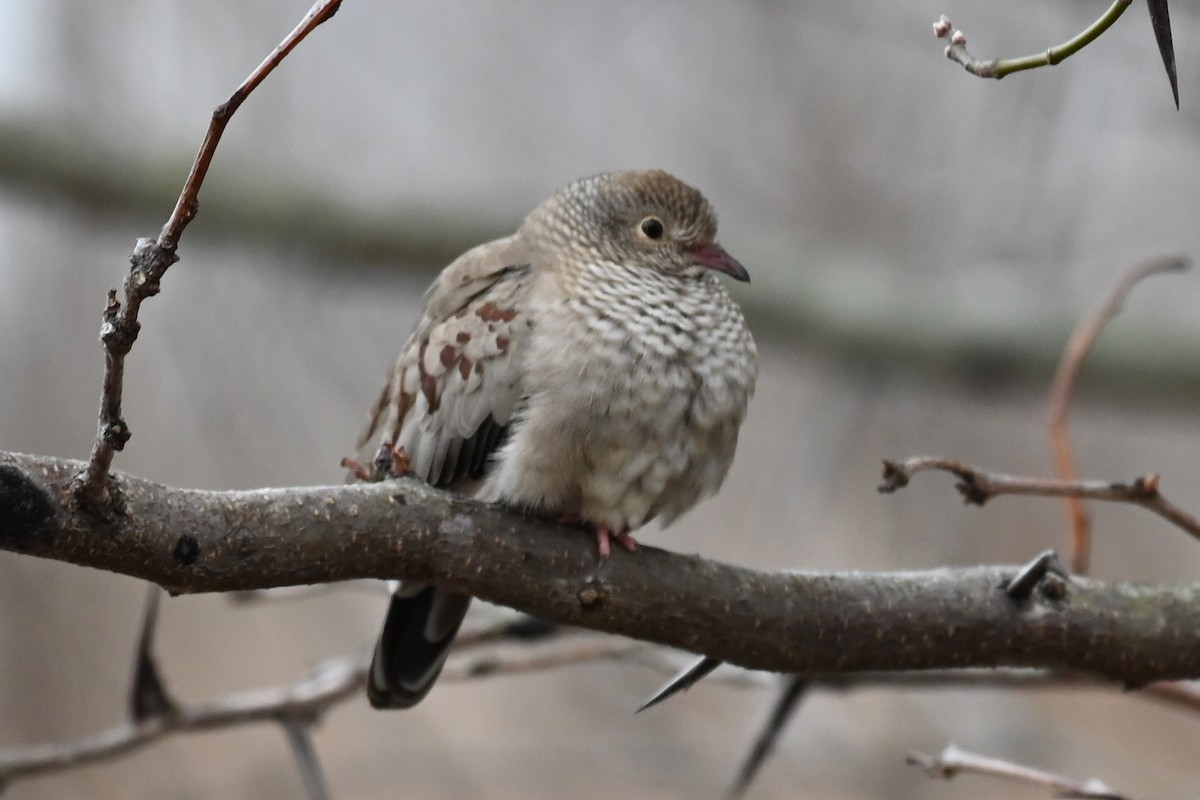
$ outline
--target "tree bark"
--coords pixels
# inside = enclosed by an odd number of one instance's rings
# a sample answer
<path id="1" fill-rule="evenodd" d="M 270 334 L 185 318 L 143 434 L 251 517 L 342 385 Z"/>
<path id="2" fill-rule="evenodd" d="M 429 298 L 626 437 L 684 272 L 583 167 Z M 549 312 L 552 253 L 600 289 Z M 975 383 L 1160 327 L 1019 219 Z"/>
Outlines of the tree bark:
<path id="1" fill-rule="evenodd" d="M 113 571 L 151 581 L 175 593 L 243 590 L 364 578 L 396 578 L 435 583 L 556 622 L 601 630 L 690 650 L 748 668 L 799 673 L 1017 666 L 1076 670 L 1136 686 L 1153 680 L 1200 677 L 1200 587 L 1142 586 L 1078 578 L 1044 584 L 1023 600 L 1014 600 L 1002 589 L 1017 567 L 969 567 L 898 573 L 766 573 L 648 547 L 597 561 L 592 540 L 580 531 L 437 490 L 411 478 L 370 484 L 222 492 L 174 489 L 119 473 L 111 475 L 112 509 L 103 515 L 77 508 L 67 487 L 83 462 L 0 452 L 0 549 Z"/>

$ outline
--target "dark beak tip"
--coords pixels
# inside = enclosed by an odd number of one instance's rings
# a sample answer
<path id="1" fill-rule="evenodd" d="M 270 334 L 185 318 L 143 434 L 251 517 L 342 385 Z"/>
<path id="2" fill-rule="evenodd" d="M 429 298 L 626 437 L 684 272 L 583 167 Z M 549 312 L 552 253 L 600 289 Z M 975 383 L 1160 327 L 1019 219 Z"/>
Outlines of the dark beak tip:
<path id="1" fill-rule="evenodd" d="M 726 253 L 721 260 L 722 264 L 717 268 L 724 272 L 735 280 L 749 284 L 751 281 L 751 277 L 748 271 L 739 261 Z"/>
<path id="2" fill-rule="evenodd" d="M 709 268 L 723 273 L 740 282 L 750 283 L 750 275 L 743 265 L 717 244 L 711 244 L 696 249 L 691 253 L 697 262 Z"/>

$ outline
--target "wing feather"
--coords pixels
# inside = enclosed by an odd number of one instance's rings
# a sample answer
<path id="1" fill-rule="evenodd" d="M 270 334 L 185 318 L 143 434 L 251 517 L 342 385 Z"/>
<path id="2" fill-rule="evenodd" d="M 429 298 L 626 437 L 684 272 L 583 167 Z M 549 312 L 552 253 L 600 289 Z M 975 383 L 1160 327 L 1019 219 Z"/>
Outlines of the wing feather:
<path id="1" fill-rule="evenodd" d="M 374 438 L 392 450 L 403 447 L 416 474 L 427 482 L 465 492 L 475 492 L 495 450 L 502 444 L 523 392 L 520 358 L 532 323 L 528 301 L 533 268 L 515 236 L 472 249 L 446 268 L 427 292 L 427 308 L 392 369 L 359 446 Z M 471 598 L 432 587 L 401 584 L 393 599 L 371 666 L 368 695 L 376 707 L 408 707 L 421 700 L 436 678 Z"/>
<path id="2" fill-rule="evenodd" d="M 532 322 L 527 304 L 532 268 L 526 253 L 513 236 L 469 250 L 442 272 L 427 293 L 427 309 L 395 363 L 360 442 L 360 447 L 373 438 L 392 448 L 404 447 L 415 474 L 434 485 L 450 486 L 481 475 L 502 439 L 522 394 L 520 357 Z"/>

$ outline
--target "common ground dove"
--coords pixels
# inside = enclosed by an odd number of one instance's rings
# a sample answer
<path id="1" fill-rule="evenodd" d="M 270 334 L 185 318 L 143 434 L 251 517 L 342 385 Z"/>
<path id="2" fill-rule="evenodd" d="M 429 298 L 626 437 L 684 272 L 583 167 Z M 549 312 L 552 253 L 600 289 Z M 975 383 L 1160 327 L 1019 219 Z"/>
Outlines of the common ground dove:
<path id="1" fill-rule="evenodd" d="M 380 436 L 381 454 L 404 452 L 414 473 L 429 483 L 586 527 L 596 539 L 599 558 L 608 557 L 613 541 L 631 551 L 637 547 L 629 532 L 657 517 L 665 525 L 720 488 L 729 468 L 757 373 L 756 346 L 740 311 L 716 273 L 748 282 L 747 270 L 716 243 L 716 213 L 701 193 L 662 171 L 606 172 L 568 185 L 532 212 L 514 235 L 473 248 L 444 269 L 428 292 L 425 313 L 404 347 L 375 406 L 363 441 Z M 471 599 L 429 586 L 403 584 L 395 591 L 370 670 L 368 696 L 375 707 L 409 707 L 424 697 L 437 676 Z"/>

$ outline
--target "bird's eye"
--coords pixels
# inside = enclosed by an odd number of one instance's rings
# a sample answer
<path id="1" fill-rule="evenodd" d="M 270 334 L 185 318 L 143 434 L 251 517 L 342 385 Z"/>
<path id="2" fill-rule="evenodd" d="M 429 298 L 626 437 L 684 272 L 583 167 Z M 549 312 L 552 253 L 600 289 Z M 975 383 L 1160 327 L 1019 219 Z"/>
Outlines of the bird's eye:
<path id="1" fill-rule="evenodd" d="M 640 222 L 640 230 L 646 237 L 652 240 L 658 240 L 663 237 L 665 230 L 663 222 L 658 217 L 652 216 L 647 216 Z"/>

